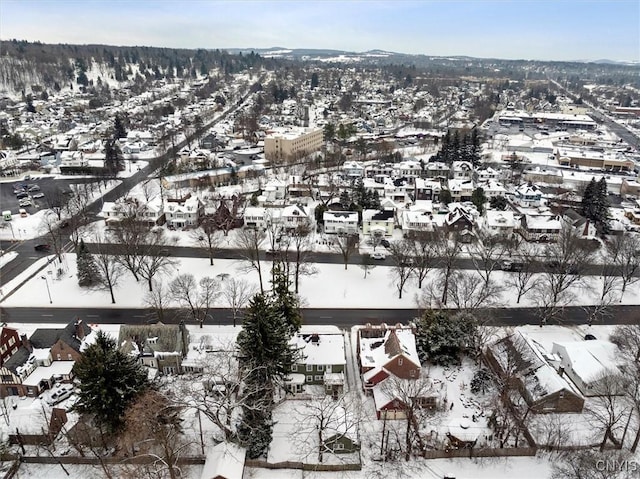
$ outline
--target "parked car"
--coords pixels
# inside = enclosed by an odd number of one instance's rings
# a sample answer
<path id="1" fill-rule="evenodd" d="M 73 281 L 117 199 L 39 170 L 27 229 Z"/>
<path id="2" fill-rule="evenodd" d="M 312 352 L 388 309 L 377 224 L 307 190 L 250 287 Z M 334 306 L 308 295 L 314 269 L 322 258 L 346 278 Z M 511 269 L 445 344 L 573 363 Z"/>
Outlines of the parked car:
<path id="1" fill-rule="evenodd" d="M 19 192 L 16 194 L 16 198 L 18 199 L 22 199 L 25 198 L 29 196 L 27 192 Z"/>
<path id="2" fill-rule="evenodd" d="M 26 198 L 25 199 L 21 199 L 19 202 L 19 206 L 22 207 L 27 207 L 32 206 L 32 203 L 30 199 Z"/>
<path id="3" fill-rule="evenodd" d="M 40 191 L 40 187 L 37 185 L 33 185 L 29 186 L 27 191 L 30 192 L 35 192 Z"/>
<path id="4" fill-rule="evenodd" d="M 62 385 L 56 386 L 48 399 L 47 398 L 47 403 L 51 406 L 55 405 L 66 399 L 72 395 L 74 390 L 73 385 L 67 384 Z"/>
<path id="5" fill-rule="evenodd" d="M 386 255 L 384 253 L 380 252 L 375 252 L 371 254 L 371 258 L 375 260 L 384 260 L 386 259 Z"/>
<path id="6" fill-rule="evenodd" d="M 39 245 L 35 245 L 34 249 L 37 251 L 42 252 L 46 252 L 50 251 L 50 245 L 48 244 L 37 244 Z"/>
<path id="7" fill-rule="evenodd" d="M 45 195 L 43 193 L 39 192 L 40 193 L 37 193 L 33 195 L 32 194 L 32 198 L 37 199 L 43 198 Z"/>

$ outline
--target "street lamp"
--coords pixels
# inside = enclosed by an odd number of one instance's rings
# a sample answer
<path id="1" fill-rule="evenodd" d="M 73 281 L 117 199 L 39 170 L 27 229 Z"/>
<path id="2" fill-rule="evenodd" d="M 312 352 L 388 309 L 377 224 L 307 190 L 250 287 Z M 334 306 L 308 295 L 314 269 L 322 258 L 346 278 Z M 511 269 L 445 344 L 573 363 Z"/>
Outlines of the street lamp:
<path id="1" fill-rule="evenodd" d="M 50 304 L 52 304 L 52 300 L 48 283 L 47 277 L 45 276 L 41 276 L 41 280 L 42 278 L 45 282 L 49 299 Z"/>

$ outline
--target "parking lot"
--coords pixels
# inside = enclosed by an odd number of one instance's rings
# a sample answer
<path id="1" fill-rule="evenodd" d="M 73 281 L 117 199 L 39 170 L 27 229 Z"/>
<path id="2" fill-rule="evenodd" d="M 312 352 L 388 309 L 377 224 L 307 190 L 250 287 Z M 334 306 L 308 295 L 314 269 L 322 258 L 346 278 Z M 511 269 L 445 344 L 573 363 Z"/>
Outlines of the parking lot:
<path id="1" fill-rule="evenodd" d="M 12 182 L 0 183 L 0 201 L 2 211 L 10 210 L 12 214 L 18 214 L 19 210 L 23 208 L 29 213 L 36 213 L 39 209 L 51 207 L 50 205 L 58 203 L 65 197 L 64 192 L 71 192 L 70 185 L 74 181 L 65 179 L 61 180 L 48 177 L 42 177 L 34 176 L 29 179 L 23 179 Z M 31 205 L 20 206 L 20 200 L 27 200 Z M 25 196 L 22 198 L 17 198 L 16 191 L 20 189 L 25 191 L 18 196 Z"/>

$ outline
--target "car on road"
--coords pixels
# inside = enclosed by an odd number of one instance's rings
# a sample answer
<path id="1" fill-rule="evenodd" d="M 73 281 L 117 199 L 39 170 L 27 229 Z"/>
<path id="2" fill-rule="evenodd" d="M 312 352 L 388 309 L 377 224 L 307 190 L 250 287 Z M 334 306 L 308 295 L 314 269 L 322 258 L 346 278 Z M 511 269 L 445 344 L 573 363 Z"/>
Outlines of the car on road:
<path id="1" fill-rule="evenodd" d="M 510 271 L 517 272 L 522 271 L 524 268 L 524 263 L 520 262 L 517 262 L 509 260 L 503 260 L 500 265 L 502 270 L 506 271 Z"/>
<path id="2" fill-rule="evenodd" d="M 386 255 L 384 253 L 380 252 L 375 252 L 371 254 L 371 258 L 375 260 L 384 260 L 386 259 Z"/>
<path id="3" fill-rule="evenodd" d="M 43 252 L 47 252 L 50 251 L 50 245 L 48 244 L 38 244 L 34 246 L 35 251 Z"/>
<path id="4" fill-rule="evenodd" d="M 37 193 L 33 195 L 32 194 L 32 198 L 37 199 L 44 198 L 45 195 L 43 193 L 39 192 L 40 193 Z"/>

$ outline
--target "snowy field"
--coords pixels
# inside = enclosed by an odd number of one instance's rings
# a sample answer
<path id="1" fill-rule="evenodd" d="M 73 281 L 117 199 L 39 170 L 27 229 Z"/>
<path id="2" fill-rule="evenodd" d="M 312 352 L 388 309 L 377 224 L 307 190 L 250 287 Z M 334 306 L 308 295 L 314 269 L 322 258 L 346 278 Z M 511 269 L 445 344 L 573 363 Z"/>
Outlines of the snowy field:
<path id="1" fill-rule="evenodd" d="M 416 308 L 416 299 L 422 295 L 415 282 L 409 281 L 400 300 L 391 266 L 377 266 L 369 271 L 365 279 L 362 267 L 351 264 L 346 271 L 343 264 L 316 264 L 317 275 L 300 277 L 300 296 L 303 307 L 314 308 L 334 308 L 409 309 Z M 125 272 L 114 291 L 116 304 L 112 306 L 108 290 L 80 288 L 77 283 L 75 254 L 65 254 L 61 266 L 55 261 L 44 268 L 52 298 L 52 307 L 111 307 L 136 308 L 145 306 L 144 297 L 149 288 L 144 281 L 136 282 L 130 273 Z M 156 279 L 167 285 L 175 275 L 187 272 L 193 274 L 197 280 L 205 276 L 218 278 L 223 287 L 225 277 L 241 278 L 258 286 L 258 276 L 254 270 L 247 271 L 245 263 L 238 260 L 216 259 L 212 267 L 206 258 L 177 258 L 176 266 Z M 2 299 L 6 307 L 49 306 L 45 283 L 40 275 L 36 275 L 9 297 Z M 503 287 L 492 301 L 499 306 L 536 306 L 530 294 L 524 297 L 517 305 L 515 291 L 504 284 L 510 273 L 498 271 L 491 276 Z M 601 280 L 597 277 L 589 277 L 584 284 L 573 289 L 573 304 L 596 304 Z M 28 277 L 33 275 L 46 263 L 47 259 L 42 258 L 13 280 L 2 287 L 4 296 Z M 640 282 L 628 287 L 621 304 L 640 304 Z M 263 282 L 268 288 L 270 275 L 270 262 L 263 262 Z M 437 271 L 430 271 L 425 284 L 436 278 Z M 58 277 L 59 267 L 65 272 Z M 226 307 L 222 301 L 216 306 Z"/>

